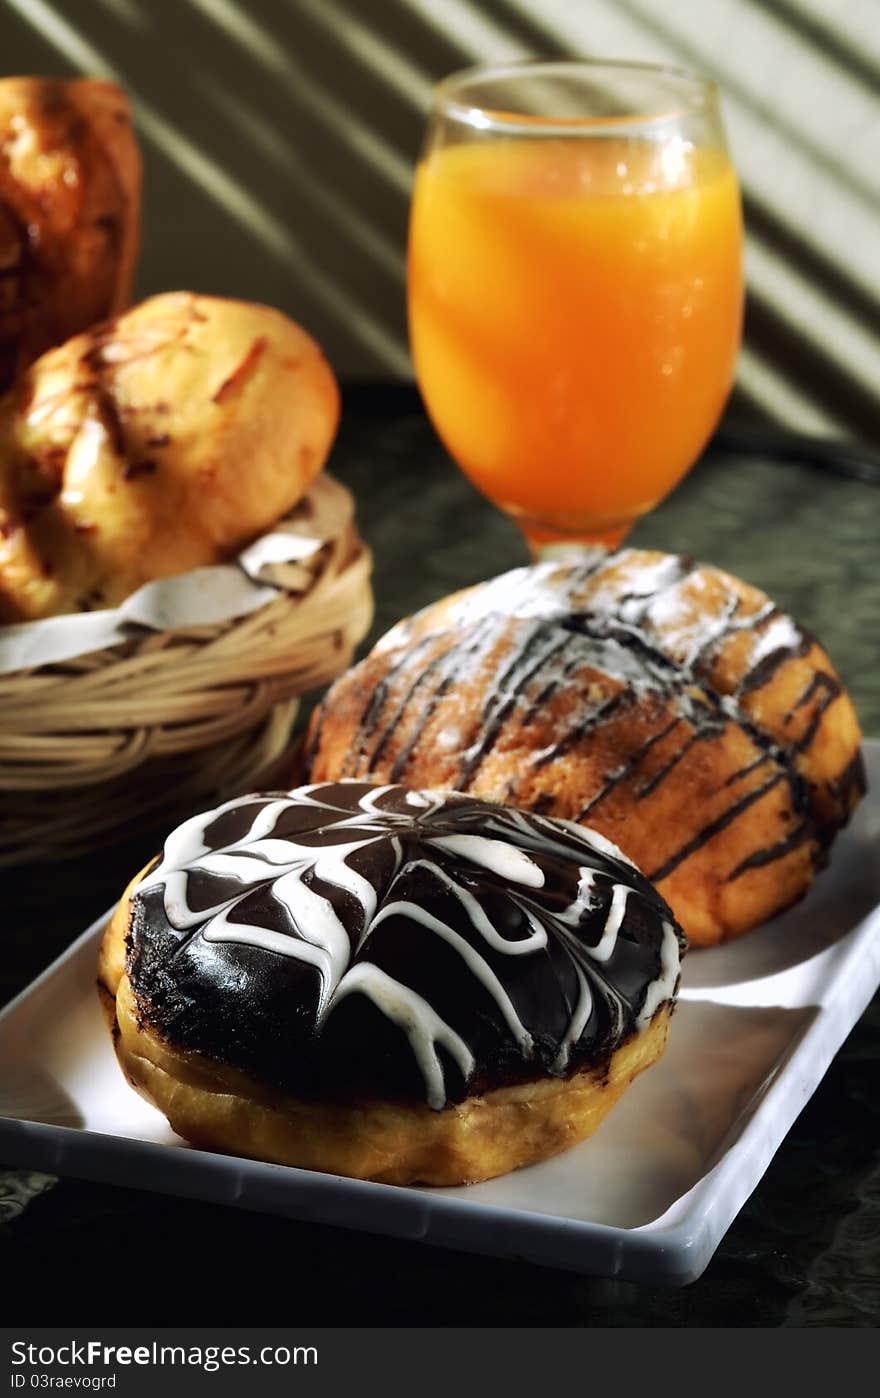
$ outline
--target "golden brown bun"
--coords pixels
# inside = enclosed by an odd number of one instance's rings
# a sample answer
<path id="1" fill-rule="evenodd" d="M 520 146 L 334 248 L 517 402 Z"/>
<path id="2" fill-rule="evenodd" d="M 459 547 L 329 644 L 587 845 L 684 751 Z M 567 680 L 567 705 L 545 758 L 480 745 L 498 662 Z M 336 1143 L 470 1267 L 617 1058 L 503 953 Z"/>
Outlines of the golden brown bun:
<path id="1" fill-rule="evenodd" d="M 163 1112 L 176 1132 L 197 1147 L 288 1165 L 395 1184 L 457 1185 L 487 1179 L 555 1155 L 590 1136 L 636 1075 L 657 1061 L 666 1046 L 671 1010 L 668 1000 L 659 1008 L 648 1028 L 626 1041 L 601 1068 L 490 1091 L 438 1112 L 425 1105 L 368 1100 L 351 1105 L 308 1100 L 269 1090 L 248 1075 L 194 1053 L 175 1050 L 142 1022 L 124 966 L 130 895 L 141 878 L 138 874 L 121 901 L 105 933 L 99 964 L 99 989 L 111 1023 L 118 1060 L 130 1084 Z"/>
<path id="2" fill-rule="evenodd" d="M 0 80 L 0 391 L 44 350 L 123 308 L 128 302 L 139 240 L 141 164 L 125 94 L 114 84 L 103 80 L 16 77 Z"/>
<path id="3" fill-rule="evenodd" d="M 742 934 L 790 904 L 808 888 L 831 840 L 858 801 L 863 781 L 856 714 L 825 652 L 768 602 L 764 594 L 719 570 L 656 553 L 625 550 L 596 558 L 590 566 L 546 565 L 517 572 L 444 600 L 394 628 L 362 663 L 337 680 L 313 719 L 303 781 L 353 777 L 450 787 L 590 825 L 614 841 L 659 886 L 693 944 L 705 945 Z"/>
<path id="4" fill-rule="evenodd" d="M 338 388 L 318 346 L 302 329 L 278 311 L 248 303 L 184 293 L 168 293 L 150 299 L 41 357 L 0 405 L 0 623 L 115 605 L 145 582 L 219 561 L 262 532 L 297 503 L 325 460 L 338 420 Z"/>

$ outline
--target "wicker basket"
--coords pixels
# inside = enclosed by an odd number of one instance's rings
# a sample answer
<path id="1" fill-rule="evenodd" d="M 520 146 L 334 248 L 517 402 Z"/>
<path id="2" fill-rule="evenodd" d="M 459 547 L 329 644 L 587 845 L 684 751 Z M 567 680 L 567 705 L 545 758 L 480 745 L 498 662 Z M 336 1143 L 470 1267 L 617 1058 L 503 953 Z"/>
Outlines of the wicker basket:
<path id="1" fill-rule="evenodd" d="M 320 550 L 307 560 L 273 569 L 274 598 L 249 614 L 207 626 L 157 632 L 140 630 L 122 643 L 66 661 L 0 675 L 0 865 L 51 860 L 86 851 L 241 790 L 286 747 L 301 695 L 324 684 L 344 669 L 371 622 L 370 556 L 355 530 L 351 495 L 326 475 L 317 484 L 322 519 L 331 521 Z M 290 519 L 307 534 L 315 500 L 311 492 Z"/>

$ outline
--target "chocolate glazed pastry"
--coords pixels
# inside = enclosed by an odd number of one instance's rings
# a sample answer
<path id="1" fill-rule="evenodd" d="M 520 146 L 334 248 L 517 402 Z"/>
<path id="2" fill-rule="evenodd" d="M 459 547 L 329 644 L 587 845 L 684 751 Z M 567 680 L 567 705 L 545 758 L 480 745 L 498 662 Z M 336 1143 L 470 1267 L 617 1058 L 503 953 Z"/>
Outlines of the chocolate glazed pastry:
<path id="1" fill-rule="evenodd" d="M 858 725 L 851 702 L 823 649 L 763 594 L 728 574 L 682 557 L 626 549 L 595 552 L 581 564 L 541 564 L 512 572 L 438 603 L 395 627 L 362 663 L 335 682 L 314 718 L 306 753 L 306 775 L 315 781 L 351 777 L 450 787 L 593 826 L 620 845 L 661 889 L 693 944 L 708 944 L 746 932 L 803 895 L 865 787 Z"/>
<path id="2" fill-rule="evenodd" d="M 123 308 L 128 302 L 140 235 L 141 164 L 125 93 L 113 83 L 99 80 L 14 77 L 0 80 L 0 391 L 45 350 Z"/>
<path id="3" fill-rule="evenodd" d="M 166 1113 L 174 1129 L 194 1144 L 284 1163 L 397 1183 L 454 1184 L 486 1178 L 559 1152 L 590 1134 L 636 1074 L 654 1062 L 663 1049 L 679 979 L 680 933 L 665 902 L 618 850 L 593 831 L 451 793 L 344 783 L 245 797 L 184 823 L 168 839 L 161 859 L 133 881 L 108 927 L 98 972 L 121 1063 L 131 1083 Z"/>

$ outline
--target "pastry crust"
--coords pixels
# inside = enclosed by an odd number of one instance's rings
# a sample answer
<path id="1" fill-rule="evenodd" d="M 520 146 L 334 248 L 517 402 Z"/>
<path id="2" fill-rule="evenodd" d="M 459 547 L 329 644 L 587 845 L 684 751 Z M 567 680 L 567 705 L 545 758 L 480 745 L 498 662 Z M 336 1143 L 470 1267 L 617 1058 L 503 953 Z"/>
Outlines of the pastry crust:
<path id="1" fill-rule="evenodd" d="M 633 1079 L 659 1059 L 667 1040 L 671 1007 L 665 1001 L 648 1027 L 625 1042 L 602 1067 L 492 1090 L 438 1112 L 421 1103 L 370 1101 L 342 1104 L 308 1100 L 269 1090 L 245 1074 L 195 1053 L 174 1050 L 142 1021 L 124 966 L 128 892 L 110 922 L 101 951 L 99 983 L 113 1030 L 117 1058 L 131 1086 L 166 1115 L 175 1132 L 197 1147 L 291 1166 L 395 1184 L 457 1185 L 487 1179 L 560 1153 L 593 1133 Z"/>
<path id="2" fill-rule="evenodd" d="M 43 351 L 124 307 L 128 302 L 140 236 L 141 163 L 126 96 L 117 85 L 103 80 L 12 77 L 0 81 L 0 391 Z"/>
<path id="3" fill-rule="evenodd" d="M 349 777 L 451 787 L 554 817 L 583 821 L 612 840 L 659 886 L 693 945 L 707 945 L 743 934 L 795 901 L 807 890 L 837 829 L 846 821 L 862 790 L 859 727 L 851 701 L 824 650 L 756 589 L 716 569 L 657 553 L 623 549 L 579 566 L 547 565 L 517 571 L 441 601 L 392 629 L 363 661 L 335 682 L 313 719 L 302 780 L 323 781 Z"/>
<path id="4" fill-rule="evenodd" d="M 325 460 L 338 420 L 338 388 L 317 344 L 282 313 L 263 306 L 188 293 L 167 293 L 153 298 L 49 352 L 34 364 L 0 406 L 0 623 L 115 605 L 145 582 L 221 561 L 266 529 L 297 503 Z"/>

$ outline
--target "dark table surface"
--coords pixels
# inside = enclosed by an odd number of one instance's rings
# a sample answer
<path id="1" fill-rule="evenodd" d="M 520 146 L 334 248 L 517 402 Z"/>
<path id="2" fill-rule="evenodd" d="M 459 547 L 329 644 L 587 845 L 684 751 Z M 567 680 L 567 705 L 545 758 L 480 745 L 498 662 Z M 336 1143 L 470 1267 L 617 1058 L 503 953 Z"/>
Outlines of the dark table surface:
<path id="1" fill-rule="evenodd" d="M 880 996 L 851 1034 L 700 1280 L 683 1290 L 658 1290 L 490 1259 L 111 1186 L 0 1169 L 0 1272 L 6 1283 L 5 1324 L 44 1324 L 553 1325 L 874 1326 L 880 1316 Z M 880 733 L 880 488 L 789 457 L 734 449 L 722 437 L 666 503 L 634 530 L 633 544 L 693 553 L 755 582 L 820 636 L 852 691 L 866 735 Z M 525 561 L 515 529 L 468 486 L 446 457 L 409 390 L 350 391 L 331 469 L 356 492 L 360 528 L 375 552 L 376 636 L 401 615 L 456 588 Z M 32 866 L 4 876 L 5 934 L 0 969 L 0 1003 L 22 988 L 110 903 L 156 845 L 148 834 L 64 866 Z"/>

